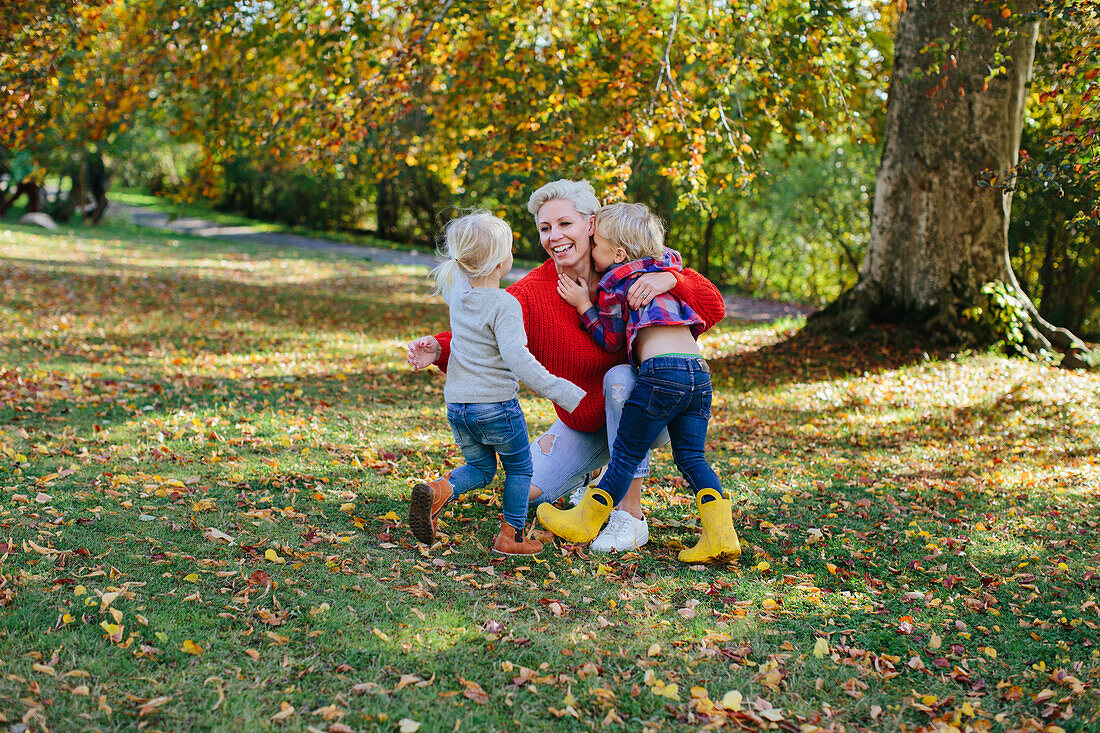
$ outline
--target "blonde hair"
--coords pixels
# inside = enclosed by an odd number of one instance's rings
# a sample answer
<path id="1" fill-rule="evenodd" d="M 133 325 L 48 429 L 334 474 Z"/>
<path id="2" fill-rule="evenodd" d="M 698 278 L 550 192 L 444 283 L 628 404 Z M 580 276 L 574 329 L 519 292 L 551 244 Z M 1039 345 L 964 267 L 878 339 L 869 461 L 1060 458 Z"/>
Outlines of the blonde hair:
<path id="1" fill-rule="evenodd" d="M 447 293 L 455 286 L 456 274 L 460 273 L 464 279 L 484 277 L 492 273 L 497 266 L 506 260 L 511 252 L 513 237 L 511 228 L 506 222 L 484 210 L 475 210 L 468 214 L 452 220 L 444 227 L 443 244 L 438 253 L 443 261 L 431 271 L 430 277 L 435 283 L 433 294 Z"/>
<path id="2" fill-rule="evenodd" d="M 628 260 L 635 260 L 647 257 L 661 258 L 664 254 L 664 227 L 660 219 L 649 210 L 645 205 L 636 203 L 618 203 L 602 207 L 596 214 L 594 223 L 596 231 L 608 240 L 613 247 L 621 247 L 626 251 Z"/>
<path id="3" fill-rule="evenodd" d="M 576 180 L 560 179 L 544 185 L 531 194 L 527 204 L 527 209 L 537 219 L 538 210 L 550 200 L 563 200 L 571 202 L 578 212 L 585 217 L 595 214 L 600 207 L 600 203 L 591 184 L 586 180 Z"/>

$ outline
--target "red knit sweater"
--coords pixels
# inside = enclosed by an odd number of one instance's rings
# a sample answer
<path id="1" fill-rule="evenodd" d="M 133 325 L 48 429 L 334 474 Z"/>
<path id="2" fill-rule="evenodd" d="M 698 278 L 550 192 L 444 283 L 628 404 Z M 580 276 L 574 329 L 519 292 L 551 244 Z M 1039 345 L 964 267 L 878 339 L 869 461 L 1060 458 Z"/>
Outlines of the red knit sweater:
<path id="1" fill-rule="evenodd" d="M 606 424 L 602 378 L 609 368 L 626 361 L 626 351 L 608 352 L 594 342 L 583 327 L 576 309 L 564 301 L 557 293 L 557 272 L 553 261 L 549 260 L 506 289 L 521 303 L 529 350 L 550 373 L 569 380 L 586 391 L 586 396 L 571 414 L 554 404 L 559 419 L 569 427 L 584 432 L 593 432 Z M 725 317 L 724 300 L 716 287 L 700 274 L 690 269 L 674 272 L 678 283 L 671 292 L 689 306 L 704 319 L 704 330 L 708 330 Z M 451 332 L 436 334 L 443 351 L 435 364 L 445 372 L 450 352 Z"/>

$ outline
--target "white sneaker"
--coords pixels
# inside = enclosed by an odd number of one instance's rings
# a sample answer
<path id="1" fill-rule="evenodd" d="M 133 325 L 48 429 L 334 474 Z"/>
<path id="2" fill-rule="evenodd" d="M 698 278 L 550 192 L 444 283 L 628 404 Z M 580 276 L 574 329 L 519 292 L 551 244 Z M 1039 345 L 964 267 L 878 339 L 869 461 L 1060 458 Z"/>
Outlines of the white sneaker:
<path id="1" fill-rule="evenodd" d="M 637 519 L 627 512 L 616 509 L 611 511 L 608 522 L 600 533 L 590 546 L 591 550 L 601 552 L 621 552 L 640 548 L 648 542 L 649 536 L 647 519 Z"/>

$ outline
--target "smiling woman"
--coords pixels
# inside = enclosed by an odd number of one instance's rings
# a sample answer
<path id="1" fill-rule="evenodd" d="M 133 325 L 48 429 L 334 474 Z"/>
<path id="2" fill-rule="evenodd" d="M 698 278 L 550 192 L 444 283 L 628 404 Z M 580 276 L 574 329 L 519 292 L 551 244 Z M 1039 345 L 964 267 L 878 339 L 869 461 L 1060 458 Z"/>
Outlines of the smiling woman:
<path id="1" fill-rule="evenodd" d="M 586 396 L 572 413 L 554 405 L 559 419 L 530 445 L 533 468 L 531 503 L 554 501 L 583 485 L 586 476 L 607 463 L 625 401 L 633 388 L 634 376 L 624 350 L 608 354 L 587 335 L 574 309 L 557 294 L 559 273 L 587 286 L 594 297 L 599 278 L 591 263 L 593 220 L 600 203 L 588 181 L 558 180 L 535 190 L 528 203 L 549 259 L 507 289 L 521 303 L 528 349 L 550 373 L 569 380 L 586 391 Z M 627 297 L 634 308 L 658 294 L 671 291 L 703 318 L 707 330 L 724 318 L 725 308 L 722 296 L 712 283 L 688 268 L 679 272 L 648 275 L 638 279 Z M 639 468 L 625 498 L 613 512 L 606 528 L 592 543 L 592 549 L 606 552 L 632 550 L 648 542 L 648 527 L 641 510 L 640 497 L 642 480 L 648 473 L 648 459 Z M 450 332 L 420 338 L 409 343 L 408 360 L 415 370 L 434 364 L 446 372 L 450 353 Z"/>

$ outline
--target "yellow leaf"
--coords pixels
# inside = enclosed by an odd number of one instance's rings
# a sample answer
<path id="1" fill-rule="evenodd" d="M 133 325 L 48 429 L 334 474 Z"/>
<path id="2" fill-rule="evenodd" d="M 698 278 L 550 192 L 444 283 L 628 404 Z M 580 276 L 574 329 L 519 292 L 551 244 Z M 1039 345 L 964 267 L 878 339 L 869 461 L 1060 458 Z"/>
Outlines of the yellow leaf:
<path id="1" fill-rule="evenodd" d="M 398 729 L 400 733 L 415 733 L 421 728 L 421 723 L 407 718 L 402 718 L 398 724 Z"/>
<path id="2" fill-rule="evenodd" d="M 725 709 L 729 711 L 737 712 L 741 711 L 741 706 L 743 698 L 742 693 L 737 690 L 731 690 L 725 693 L 721 701 L 721 706 Z"/>
<path id="3" fill-rule="evenodd" d="M 102 621 L 100 625 L 103 630 L 107 633 L 109 640 L 117 644 L 122 642 L 123 626 L 105 621 Z"/>
<path id="4" fill-rule="evenodd" d="M 933 695 L 926 695 L 921 698 L 922 705 L 930 706 L 937 702 L 937 696 Z"/>
<path id="5" fill-rule="evenodd" d="M 35 662 L 31 665 L 33 670 L 46 674 L 52 677 L 56 677 L 56 673 L 55 669 L 51 666 Z"/>
<path id="6" fill-rule="evenodd" d="M 829 573 L 835 575 L 837 572 L 837 566 L 831 563 L 826 563 L 826 567 Z"/>
<path id="7" fill-rule="evenodd" d="M 295 713 L 295 708 L 287 702 L 284 701 L 280 703 L 280 711 L 271 716 L 270 720 L 278 722 L 286 719 Z"/>
<path id="8" fill-rule="evenodd" d="M 187 638 L 182 644 L 180 648 L 183 652 L 197 656 L 202 654 L 204 650 L 198 644 Z"/>
<path id="9" fill-rule="evenodd" d="M 940 648 L 942 644 L 942 639 L 939 635 L 934 632 L 932 632 L 930 636 L 929 645 L 929 649 L 936 650 Z"/>
<path id="10" fill-rule="evenodd" d="M 377 518 L 381 521 L 389 521 L 398 522 L 400 519 L 398 515 L 392 510 L 386 514 Z"/>
<path id="11" fill-rule="evenodd" d="M 815 657 L 820 659 L 829 653 L 829 645 L 827 640 L 822 637 L 818 637 L 815 642 L 813 650 L 813 654 Z"/>
<path id="12" fill-rule="evenodd" d="M 654 643 L 649 646 L 647 653 L 647 657 L 654 657 L 659 655 L 661 651 L 661 647 L 660 644 Z"/>
<path id="13" fill-rule="evenodd" d="M 285 563 L 285 559 L 280 556 L 274 549 L 270 548 L 266 550 L 264 555 L 266 559 L 277 564 Z"/>
<path id="14" fill-rule="evenodd" d="M 769 570 L 771 566 L 768 562 L 762 561 L 755 566 L 755 569 L 761 572 L 765 572 Z"/>
<path id="15" fill-rule="evenodd" d="M 184 581 L 194 583 L 198 583 L 199 579 L 197 573 L 190 573 L 183 578 Z"/>
<path id="16" fill-rule="evenodd" d="M 988 656 L 992 659 L 996 659 L 997 655 L 996 650 L 992 647 L 986 646 L 982 651 Z"/>
<path id="17" fill-rule="evenodd" d="M 83 585 L 78 585 L 73 588 L 73 595 L 78 596 L 84 595 L 87 591 Z"/>
<path id="18" fill-rule="evenodd" d="M 778 608 L 779 604 L 773 599 L 768 598 L 763 600 L 762 607 L 767 610 L 772 610 Z"/>
<path id="19" fill-rule="evenodd" d="M 193 512 L 200 513 L 212 511 L 216 508 L 216 499 L 208 497 L 200 500 L 192 505 L 191 510 Z"/>
<path id="20" fill-rule="evenodd" d="M 391 642 L 390 638 L 382 631 L 375 627 L 372 630 L 375 635 L 379 638 L 386 642 Z"/>

